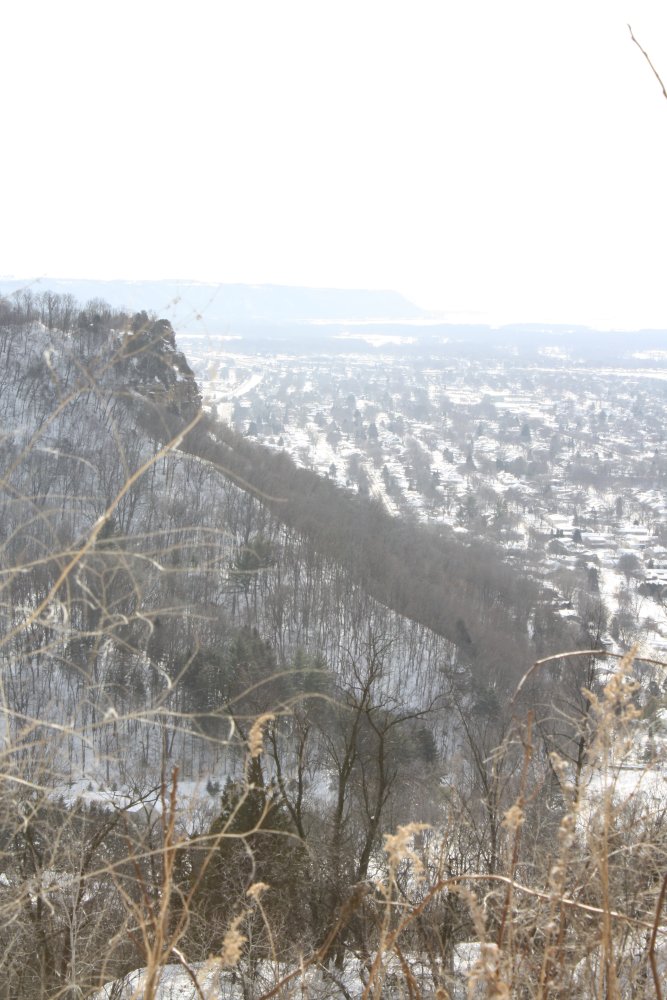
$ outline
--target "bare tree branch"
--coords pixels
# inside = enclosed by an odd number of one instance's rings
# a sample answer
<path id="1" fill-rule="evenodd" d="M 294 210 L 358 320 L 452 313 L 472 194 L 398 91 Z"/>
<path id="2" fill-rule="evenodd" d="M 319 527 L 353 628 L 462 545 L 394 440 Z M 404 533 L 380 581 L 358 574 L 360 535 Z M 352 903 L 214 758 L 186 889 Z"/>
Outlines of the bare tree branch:
<path id="1" fill-rule="evenodd" d="M 646 51 L 638 41 L 634 34 L 630 24 L 628 24 L 630 35 L 632 40 L 640 50 L 645 58 L 659 83 L 662 90 L 663 95 L 667 100 L 667 90 L 659 74 Z"/>

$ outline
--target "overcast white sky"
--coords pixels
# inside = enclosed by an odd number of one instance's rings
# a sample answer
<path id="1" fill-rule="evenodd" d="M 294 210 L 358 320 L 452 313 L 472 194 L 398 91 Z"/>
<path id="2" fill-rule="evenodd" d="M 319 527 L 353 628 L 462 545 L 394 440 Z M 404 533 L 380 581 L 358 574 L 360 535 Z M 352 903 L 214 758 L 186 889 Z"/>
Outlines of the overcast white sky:
<path id="1" fill-rule="evenodd" d="M 5 0 L 3 11 L 0 275 L 21 277 L 164 278 L 394 289 L 452 319 L 580 322 L 603 326 L 667 326 L 667 100 L 627 30 L 628 21 L 667 82 L 667 4 L 662 0 L 321 0 L 158 0 Z"/>

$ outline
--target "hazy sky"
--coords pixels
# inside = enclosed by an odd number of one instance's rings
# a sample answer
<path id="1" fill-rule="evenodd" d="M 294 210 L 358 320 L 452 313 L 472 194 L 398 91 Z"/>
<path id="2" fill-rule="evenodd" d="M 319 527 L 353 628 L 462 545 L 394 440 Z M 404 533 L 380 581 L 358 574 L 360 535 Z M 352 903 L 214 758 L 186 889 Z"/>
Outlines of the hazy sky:
<path id="1" fill-rule="evenodd" d="M 82 0 L 5 0 L 2 14 L 0 275 L 24 277 L 167 278 L 397 289 L 424 306 L 467 318 L 579 322 L 609 326 L 667 326 L 667 100 L 627 30 L 628 21 L 667 82 L 667 4 L 662 0 L 333 0 L 181 0 Z"/>

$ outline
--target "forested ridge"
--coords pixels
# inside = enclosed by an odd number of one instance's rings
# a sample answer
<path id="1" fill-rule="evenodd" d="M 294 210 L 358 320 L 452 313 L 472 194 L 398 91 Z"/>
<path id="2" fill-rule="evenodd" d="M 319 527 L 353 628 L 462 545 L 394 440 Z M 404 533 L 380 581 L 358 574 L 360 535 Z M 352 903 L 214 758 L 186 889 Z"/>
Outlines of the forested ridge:
<path id="1" fill-rule="evenodd" d="M 0 303 L 0 582 L 3 772 L 0 830 L 0 997 L 90 996 L 104 982 L 145 966 L 151 977 L 143 995 L 154 996 L 160 967 L 179 961 L 190 977 L 210 955 L 222 956 L 247 994 L 262 995 L 269 961 L 277 978 L 305 960 L 321 974 L 312 991 L 348 997 L 374 980 L 397 913 L 416 908 L 401 947 L 391 990 L 413 994 L 466 988 L 455 949 L 470 940 L 497 950 L 476 972 L 480 995 L 527 995 L 541 981 L 544 995 L 568 995 L 586 975 L 610 977 L 626 996 L 651 996 L 664 855 L 663 800 L 632 795 L 631 808 L 581 829 L 583 790 L 604 753 L 606 774 L 624 752 L 634 767 L 657 760 L 664 693 L 660 668 L 641 663 L 614 682 L 594 611 L 576 627 L 562 620 L 534 580 L 506 564 L 491 544 L 461 542 L 452 532 L 391 518 L 380 506 L 294 465 L 287 456 L 256 445 L 202 411 L 200 391 L 168 321 L 55 295 L 24 292 Z M 623 847 L 606 866 L 595 862 L 588 832 L 599 849 L 613 836 Z M 624 912 L 601 941 L 590 913 Z M 591 655 L 557 659 L 530 672 L 536 658 L 577 649 Z M 391 851 L 396 827 L 417 822 L 432 825 L 413 827 Z M 516 878 L 531 889 L 517 901 L 506 887 Z M 629 735 L 639 725 L 639 751 Z"/>
<path id="2" fill-rule="evenodd" d="M 349 569 L 362 586 L 383 603 L 453 641 L 470 662 L 478 662 L 482 670 L 493 671 L 498 665 L 500 646 L 504 641 L 508 650 L 502 658 L 513 663 L 518 672 L 542 650 L 562 648 L 568 640 L 567 631 L 555 614 L 550 614 L 539 585 L 503 562 L 500 553 L 489 544 L 460 542 L 450 531 L 390 517 L 381 504 L 340 488 L 309 470 L 298 468 L 288 456 L 263 448 L 216 422 L 202 445 L 196 438 L 209 427 L 206 422 L 185 441 L 189 450 L 210 456 L 255 491 L 280 521 L 311 538 L 322 553 L 331 553 Z M 534 628 L 528 628 L 537 607 L 541 610 Z"/>

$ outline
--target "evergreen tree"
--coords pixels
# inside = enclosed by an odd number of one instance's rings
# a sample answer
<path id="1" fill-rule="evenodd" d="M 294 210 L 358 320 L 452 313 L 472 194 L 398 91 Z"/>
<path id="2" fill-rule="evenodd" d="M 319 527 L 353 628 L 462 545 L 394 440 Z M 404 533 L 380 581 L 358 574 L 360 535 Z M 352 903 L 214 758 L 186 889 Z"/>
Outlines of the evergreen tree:
<path id="1" fill-rule="evenodd" d="M 293 946 L 303 947 L 307 943 L 311 921 L 307 896 L 303 889 L 311 880 L 310 862 L 305 846 L 296 834 L 288 812 L 270 785 L 266 785 L 258 758 L 251 758 L 247 783 L 228 780 L 223 792 L 220 813 L 211 826 L 208 836 L 189 849 L 188 865 L 191 883 L 195 887 L 190 926 L 190 942 L 204 957 L 211 952 L 219 952 L 225 932 L 235 917 L 245 914 L 242 930 L 247 939 L 251 959 L 270 956 L 279 957 Z"/>

